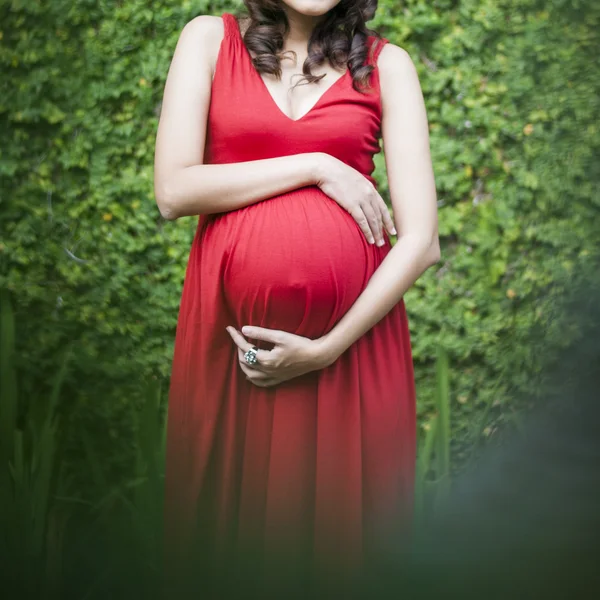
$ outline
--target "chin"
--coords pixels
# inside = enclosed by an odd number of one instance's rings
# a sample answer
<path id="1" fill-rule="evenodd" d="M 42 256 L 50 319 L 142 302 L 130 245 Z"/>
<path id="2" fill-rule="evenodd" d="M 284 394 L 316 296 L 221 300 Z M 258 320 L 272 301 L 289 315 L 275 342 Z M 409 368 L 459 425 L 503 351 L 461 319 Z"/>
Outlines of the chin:
<path id="1" fill-rule="evenodd" d="M 316 17 L 324 15 L 340 3 L 341 0 L 281 0 L 283 4 L 297 13 L 306 16 Z"/>

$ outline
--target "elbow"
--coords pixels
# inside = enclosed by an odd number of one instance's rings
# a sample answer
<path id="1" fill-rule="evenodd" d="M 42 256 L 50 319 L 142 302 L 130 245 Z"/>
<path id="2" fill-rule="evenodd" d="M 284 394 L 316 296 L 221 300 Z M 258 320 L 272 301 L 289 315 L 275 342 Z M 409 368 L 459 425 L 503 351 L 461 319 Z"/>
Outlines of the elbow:
<path id="1" fill-rule="evenodd" d="M 420 250 L 420 257 L 421 263 L 426 270 L 438 263 L 441 259 L 441 252 L 438 238 L 436 234 L 433 238 L 420 238 L 418 243 Z"/>
<path id="2" fill-rule="evenodd" d="M 439 241 L 439 239 L 436 235 L 434 239 L 429 245 L 427 255 L 428 262 L 428 266 L 432 266 L 440 262 L 441 258 L 441 251 Z"/>
<path id="3" fill-rule="evenodd" d="M 160 186 L 156 185 L 155 188 L 155 200 L 160 213 L 163 219 L 170 221 L 176 220 L 178 218 L 177 207 L 172 194 L 169 191 L 166 185 Z"/>
<path id="4" fill-rule="evenodd" d="M 157 202 L 160 214 L 161 214 L 162 218 L 168 221 L 173 221 L 177 219 L 178 215 L 173 205 L 163 202 L 159 203 Z"/>
<path id="5" fill-rule="evenodd" d="M 419 264 L 423 267 L 423 271 L 436 264 L 441 260 L 441 251 L 437 232 L 433 237 L 422 234 L 409 234 L 402 237 L 407 243 L 413 247 L 414 256 Z"/>

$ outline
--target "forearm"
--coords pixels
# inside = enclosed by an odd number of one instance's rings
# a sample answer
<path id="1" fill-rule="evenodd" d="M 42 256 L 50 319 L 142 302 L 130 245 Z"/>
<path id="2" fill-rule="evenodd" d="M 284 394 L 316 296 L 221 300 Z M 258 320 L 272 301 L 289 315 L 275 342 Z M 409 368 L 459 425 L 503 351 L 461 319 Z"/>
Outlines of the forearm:
<path id="1" fill-rule="evenodd" d="M 382 262 L 369 281 L 367 286 L 349 310 L 328 334 L 319 339 L 319 344 L 324 363 L 328 365 L 332 363 L 355 342 L 384 317 L 402 298 L 405 293 L 424 272 L 439 260 L 439 249 L 436 240 L 429 241 L 413 236 L 402 236 Z"/>
<path id="2" fill-rule="evenodd" d="M 162 185 L 155 184 L 156 201 L 163 217 L 171 220 L 186 216 L 226 212 L 238 209 L 295 189 L 316 184 L 320 157 L 320 153 L 304 153 L 293 155 L 238 163 L 195 165 L 178 170 L 168 177 Z"/>

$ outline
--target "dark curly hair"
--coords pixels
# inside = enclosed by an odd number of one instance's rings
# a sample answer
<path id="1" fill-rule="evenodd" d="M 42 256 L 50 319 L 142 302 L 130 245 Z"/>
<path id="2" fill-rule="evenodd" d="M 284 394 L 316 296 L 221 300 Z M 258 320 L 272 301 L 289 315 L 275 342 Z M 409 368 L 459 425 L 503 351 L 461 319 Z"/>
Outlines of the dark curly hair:
<path id="1" fill-rule="evenodd" d="M 352 85 L 355 90 L 362 92 L 371 87 L 370 76 L 375 67 L 366 64 L 368 52 L 367 36 L 374 36 L 378 44 L 381 37 L 378 33 L 366 27 L 365 23 L 373 18 L 377 8 L 378 0 L 341 0 L 314 29 L 308 43 L 308 56 L 302 67 L 303 77 L 295 84 L 316 82 L 323 78 L 324 74 L 318 76 L 312 75 L 311 68 L 322 64 L 327 60 L 334 69 L 347 68 L 352 76 Z M 245 17 L 251 20 L 243 35 L 243 39 L 247 48 L 254 53 L 253 63 L 258 72 L 274 75 L 278 78 L 282 76 L 281 61 L 285 36 L 290 30 L 286 14 L 279 0 L 243 0 L 247 10 Z"/>

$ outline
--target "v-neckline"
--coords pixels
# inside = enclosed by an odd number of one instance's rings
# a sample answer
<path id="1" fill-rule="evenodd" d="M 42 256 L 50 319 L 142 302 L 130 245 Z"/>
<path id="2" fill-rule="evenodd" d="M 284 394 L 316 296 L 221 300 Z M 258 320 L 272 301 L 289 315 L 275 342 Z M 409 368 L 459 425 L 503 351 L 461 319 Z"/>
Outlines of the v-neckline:
<path id="1" fill-rule="evenodd" d="M 251 55 L 243 40 L 238 20 L 234 15 L 229 16 L 234 22 L 238 40 L 242 46 L 245 55 L 249 61 L 249 65 L 257 78 L 264 92 L 269 98 L 271 103 L 280 115 L 292 123 L 299 123 L 311 115 L 320 105 L 326 96 L 344 80 L 349 75 L 349 68 L 329 86 L 318 98 L 309 110 L 296 119 L 293 118 L 283 111 L 274 98 L 262 77 L 254 65 Z"/>

